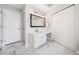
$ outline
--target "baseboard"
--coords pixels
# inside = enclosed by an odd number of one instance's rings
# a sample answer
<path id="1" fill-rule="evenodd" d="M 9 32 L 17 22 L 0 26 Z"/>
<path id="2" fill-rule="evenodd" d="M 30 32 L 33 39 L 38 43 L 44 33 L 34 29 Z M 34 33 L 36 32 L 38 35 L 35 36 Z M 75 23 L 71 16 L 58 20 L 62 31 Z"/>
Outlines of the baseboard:
<path id="1" fill-rule="evenodd" d="M 52 41 L 54 41 L 60 45 L 72 51 L 77 55 L 79 52 L 79 51 L 71 49 L 63 44 L 55 40 Z"/>
<path id="2" fill-rule="evenodd" d="M 17 42 L 8 43 L 10 44 L 5 44 L 5 46 L 7 46 L 13 44 L 20 42 L 22 41 L 15 41 Z"/>
<path id="3" fill-rule="evenodd" d="M 77 50 L 75 51 L 78 56 L 79 54 L 79 50 Z"/>

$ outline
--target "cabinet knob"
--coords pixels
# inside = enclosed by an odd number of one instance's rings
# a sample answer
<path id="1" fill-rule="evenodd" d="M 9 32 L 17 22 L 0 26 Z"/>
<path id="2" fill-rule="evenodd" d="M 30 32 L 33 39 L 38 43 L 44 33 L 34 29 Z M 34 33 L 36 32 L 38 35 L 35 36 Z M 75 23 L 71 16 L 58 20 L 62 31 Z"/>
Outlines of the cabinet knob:
<path id="1" fill-rule="evenodd" d="M 36 32 L 38 32 L 37 28 L 35 31 Z"/>

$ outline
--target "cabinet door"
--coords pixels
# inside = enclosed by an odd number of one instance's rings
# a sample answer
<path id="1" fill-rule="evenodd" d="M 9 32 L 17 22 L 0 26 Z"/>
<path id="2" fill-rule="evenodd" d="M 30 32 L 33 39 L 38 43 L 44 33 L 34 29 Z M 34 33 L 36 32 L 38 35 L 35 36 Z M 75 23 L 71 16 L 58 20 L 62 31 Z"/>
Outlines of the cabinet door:
<path id="1" fill-rule="evenodd" d="M 2 39 L 2 8 L 0 8 L 0 45 L 1 47 Z"/>
<path id="2" fill-rule="evenodd" d="M 35 35 L 35 48 L 37 48 L 46 43 L 46 34 L 44 33 L 39 33 Z"/>
<path id="3" fill-rule="evenodd" d="M 35 41 L 34 47 L 37 48 L 41 45 L 41 34 L 39 33 L 40 34 L 36 33 L 35 34 L 35 39 L 34 43 Z"/>
<path id="4" fill-rule="evenodd" d="M 21 39 L 21 13 L 18 11 L 7 9 L 3 9 L 3 32 L 4 30 L 3 35 L 4 45 L 7 44 L 8 44 L 22 40 Z"/>

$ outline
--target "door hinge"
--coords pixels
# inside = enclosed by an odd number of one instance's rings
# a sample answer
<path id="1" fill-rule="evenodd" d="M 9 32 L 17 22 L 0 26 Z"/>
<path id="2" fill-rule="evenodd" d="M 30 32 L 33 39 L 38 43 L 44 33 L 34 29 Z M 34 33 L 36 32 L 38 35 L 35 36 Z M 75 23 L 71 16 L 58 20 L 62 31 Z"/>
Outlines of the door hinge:
<path id="1" fill-rule="evenodd" d="M 3 40 L 0 41 L 3 42 Z"/>
<path id="2" fill-rule="evenodd" d="M 3 13 L 2 9 L 1 11 L 1 15 Z"/>

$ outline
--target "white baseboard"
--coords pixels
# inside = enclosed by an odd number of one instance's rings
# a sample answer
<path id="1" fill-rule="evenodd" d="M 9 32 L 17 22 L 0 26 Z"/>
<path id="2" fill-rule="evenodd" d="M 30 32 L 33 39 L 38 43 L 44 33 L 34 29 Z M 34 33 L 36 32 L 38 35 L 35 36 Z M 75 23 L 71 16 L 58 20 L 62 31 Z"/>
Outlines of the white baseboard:
<path id="1" fill-rule="evenodd" d="M 74 51 L 79 55 L 79 50 Z"/>

